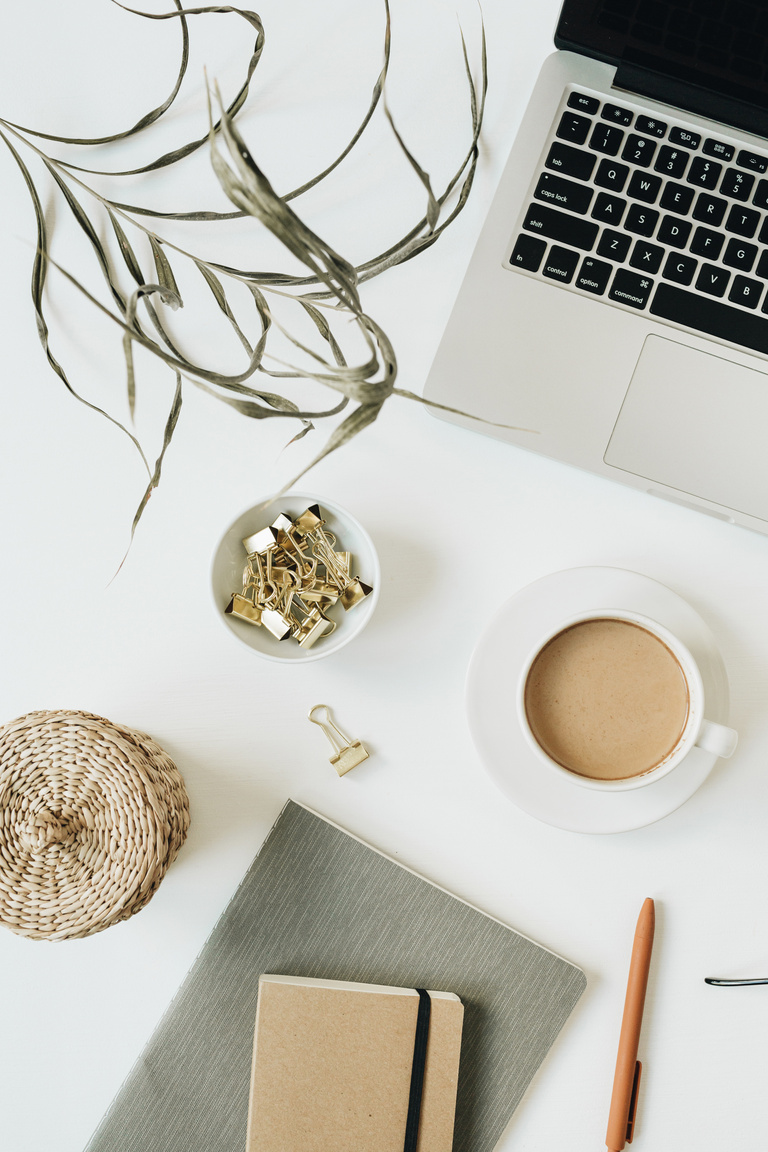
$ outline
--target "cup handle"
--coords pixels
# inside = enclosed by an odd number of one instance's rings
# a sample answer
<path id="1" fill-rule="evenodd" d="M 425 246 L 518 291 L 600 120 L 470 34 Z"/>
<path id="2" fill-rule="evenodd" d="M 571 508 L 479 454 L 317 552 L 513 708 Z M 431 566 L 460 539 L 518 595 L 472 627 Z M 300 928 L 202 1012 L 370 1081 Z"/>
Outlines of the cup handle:
<path id="1" fill-rule="evenodd" d="M 695 745 L 721 758 L 729 758 L 735 750 L 739 735 L 733 730 L 722 725 L 704 720 Z"/>

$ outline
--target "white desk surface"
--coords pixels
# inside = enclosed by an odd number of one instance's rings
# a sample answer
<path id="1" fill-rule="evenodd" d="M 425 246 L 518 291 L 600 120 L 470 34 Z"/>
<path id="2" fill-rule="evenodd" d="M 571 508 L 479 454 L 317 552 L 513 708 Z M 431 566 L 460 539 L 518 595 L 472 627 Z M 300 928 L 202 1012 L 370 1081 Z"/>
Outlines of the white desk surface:
<path id="1" fill-rule="evenodd" d="M 378 544 L 383 572 L 380 606 L 365 633 L 335 657 L 296 668 L 268 664 L 234 642 L 215 614 L 209 590 L 209 563 L 218 537 L 239 512 L 287 481 L 322 443 L 323 430 L 284 450 L 285 425 L 252 423 L 187 385 L 177 434 L 125 567 L 112 581 L 145 479 L 128 439 L 69 396 L 47 366 L 37 339 L 28 286 L 34 239 L 32 212 L 13 160 L 0 148 L 2 375 L 0 402 L 2 717 L 61 707 L 93 711 L 152 734 L 179 764 L 191 798 L 192 826 L 187 842 L 151 904 L 132 920 L 86 940 L 46 945 L 0 932 L 3 1025 L 0 1049 L 0 1142 L 4 1152 L 80 1152 L 180 983 L 287 797 L 303 801 L 458 894 L 578 963 L 588 974 L 588 990 L 511 1122 L 499 1149 L 586 1152 L 602 1147 L 632 933 L 643 897 L 657 899 L 658 927 L 641 1047 L 645 1071 L 634 1147 L 662 1152 L 715 1152 L 763 1140 L 768 989 L 719 990 L 704 985 L 705 975 L 768 975 L 767 842 L 768 540 L 430 419 L 417 404 L 393 398 L 374 427 L 315 469 L 304 485 L 345 505 L 363 521 Z M 487 619 L 509 596 L 545 573 L 580 565 L 615 565 L 652 576 L 685 597 L 710 624 L 727 665 L 740 747 L 681 809 L 649 828 L 614 836 L 585 836 L 556 830 L 527 816 L 495 789 L 473 749 L 464 714 L 463 687 L 468 660 Z M 129 16 L 103 0 L 4 5 L 0 40 L 2 115 L 23 123 L 88 134 L 126 127 L 171 87 L 179 28 Z M 338 151 L 361 117 L 381 60 L 382 3 L 263 0 L 267 46 L 242 131 L 277 188 L 294 187 Z M 557 0 L 484 0 L 491 78 L 482 159 L 467 210 L 430 251 L 363 287 L 363 302 L 395 343 L 402 386 L 419 392 L 539 65 L 551 47 Z M 394 0 L 390 106 L 412 149 L 440 186 L 465 147 L 468 130 L 457 11 L 476 66 L 480 47 L 475 0 Z M 304 199 L 302 210 L 314 228 L 357 263 L 383 248 L 423 212 L 421 188 L 380 125 L 348 171 Z M 119 336 L 52 273 L 48 307 L 55 348 L 82 393 L 124 416 L 124 373 Z M 251 34 L 234 15 L 192 19 L 191 92 L 157 140 L 116 151 L 121 158 L 153 156 L 205 124 L 198 83 L 204 63 L 231 93 L 248 60 Z M 367 743 L 372 758 L 344 779 L 336 778 L 322 734 L 305 720 L 309 705 L 332 704 L 340 725 Z M 128 181 L 132 197 L 165 207 L 222 202 L 205 163 L 190 182 L 164 176 Z M 142 361 L 139 368 L 139 431 L 154 454 L 171 384 Z M 58 259 L 97 283 L 91 257 L 58 207 Z M 227 334 L 202 320 L 198 336 L 211 354 L 240 362 Z M 247 258 L 255 267 L 275 254 L 256 225 L 247 227 Z M 200 249 L 218 255 L 221 233 L 202 231 Z"/>

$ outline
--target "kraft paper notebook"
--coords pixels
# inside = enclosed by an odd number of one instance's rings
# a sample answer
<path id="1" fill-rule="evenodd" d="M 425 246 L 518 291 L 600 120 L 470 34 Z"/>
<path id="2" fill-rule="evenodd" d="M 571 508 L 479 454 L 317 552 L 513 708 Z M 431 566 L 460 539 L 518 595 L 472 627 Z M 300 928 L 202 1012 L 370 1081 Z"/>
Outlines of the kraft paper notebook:
<path id="1" fill-rule="evenodd" d="M 585 975 L 575 966 L 424 879 L 303 806 L 289 800 L 166 1013 L 88 1145 L 86 1152 L 245 1152 L 254 1027 L 259 976 L 271 972 L 327 979 L 445 990 L 455 993 L 465 1006 L 453 1152 L 491 1152 L 528 1085 L 584 989 Z"/>
<path id="2" fill-rule="evenodd" d="M 454 993 L 264 973 L 259 981 L 246 1152 L 412 1152 L 452 1152 L 453 1134 L 464 1006 Z"/>

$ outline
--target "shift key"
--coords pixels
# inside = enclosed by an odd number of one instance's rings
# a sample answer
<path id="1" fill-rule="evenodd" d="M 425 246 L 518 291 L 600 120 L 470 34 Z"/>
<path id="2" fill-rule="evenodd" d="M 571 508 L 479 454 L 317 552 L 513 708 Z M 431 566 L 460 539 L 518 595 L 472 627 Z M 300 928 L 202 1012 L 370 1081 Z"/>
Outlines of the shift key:
<path id="1" fill-rule="evenodd" d="M 573 247 L 588 251 L 593 247 L 600 227 L 593 222 L 569 215 L 543 205 L 530 205 L 522 225 L 525 230 Z"/>

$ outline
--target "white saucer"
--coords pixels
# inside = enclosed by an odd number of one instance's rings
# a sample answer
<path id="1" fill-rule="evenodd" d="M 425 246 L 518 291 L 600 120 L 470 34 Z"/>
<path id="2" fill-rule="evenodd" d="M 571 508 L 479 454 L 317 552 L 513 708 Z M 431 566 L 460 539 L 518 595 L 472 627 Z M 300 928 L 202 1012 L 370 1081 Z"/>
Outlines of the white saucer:
<path id="1" fill-rule="evenodd" d="M 566 618 L 591 609 L 628 609 L 645 615 L 671 630 L 689 649 L 700 667 L 705 691 L 707 719 L 727 725 L 729 709 L 728 682 L 723 662 L 708 626 L 687 602 L 660 583 L 631 571 L 604 567 L 583 567 L 553 573 L 522 589 L 499 610 L 481 637 L 469 665 L 466 687 L 466 706 L 471 733 L 481 757 L 494 782 L 515 804 L 541 821 L 566 830 L 585 833 L 614 833 L 643 827 L 671 813 L 693 795 L 711 771 L 718 757 L 695 747 L 676 770 L 643 788 L 610 794 L 590 789 L 548 772 L 533 756 L 517 721 L 515 710 L 516 686 L 522 665 L 539 638 Z"/>

